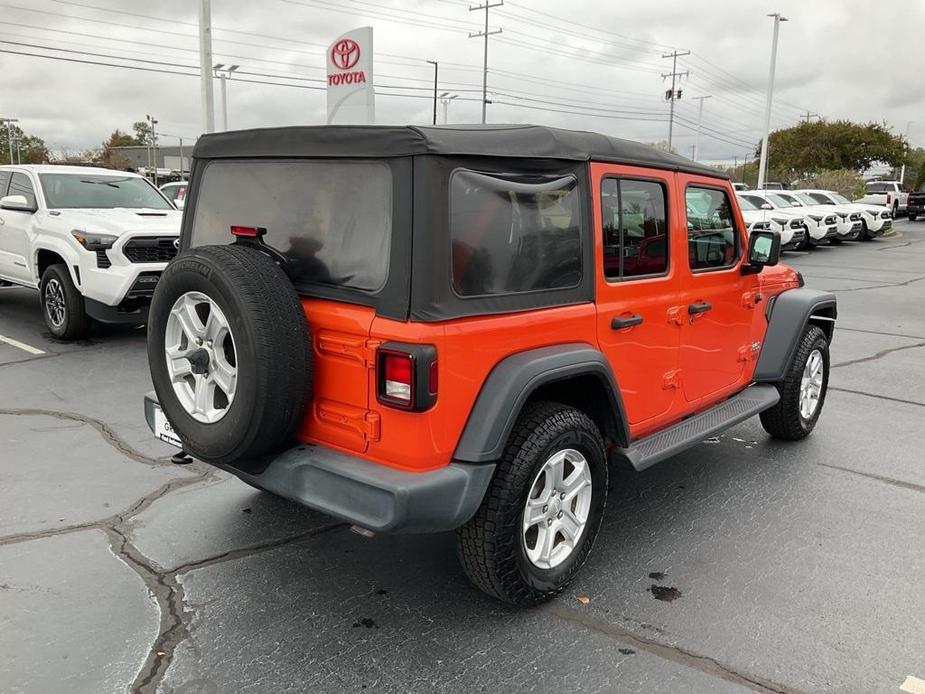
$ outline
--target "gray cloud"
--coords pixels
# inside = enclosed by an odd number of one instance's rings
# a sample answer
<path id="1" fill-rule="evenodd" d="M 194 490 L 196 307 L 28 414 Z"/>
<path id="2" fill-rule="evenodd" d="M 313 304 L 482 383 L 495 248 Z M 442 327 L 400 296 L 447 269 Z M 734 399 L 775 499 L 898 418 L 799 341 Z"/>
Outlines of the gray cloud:
<path id="1" fill-rule="evenodd" d="M 859 0 L 815 2 L 782 0 L 774 6 L 752 1 L 706 0 L 639 3 L 591 1 L 511 0 L 491 15 L 491 25 L 505 30 L 490 43 L 491 122 L 531 122 L 593 130 L 649 142 L 667 138 L 664 72 L 670 72 L 670 61 L 659 57 L 670 46 L 695 52 L 679 62 L 679 70 L 691 70 L 676 112 L 675 146 L 689 155 L 698 107 L 692 97 L 706 95 L 701 157 L 710 160 L 740 158 L 760 138 L 771 31 L 766 13 L 778 9 L 792 20 L 782 25 L 773 124 L 777 127 L 794 124 L 804 109 L 832 118 L 887 121 L 899 132 L 918 117 L 910 132 L 913 142 L 925 141 L 925 90 L 921 90 L 921 27 L 925 25 L 925 4 L 914 0 L 876 4 Z M 377 97 L 378 119 L 390 123 L 425 123 L 431 118 L 429 59 L 441 60 L 441 89 L 461 95 L 451 106 L 451 121 L 477 122 L 482 42 L 466 35 L 481 19 L 461 0 L 346 0 L 342 2 L 213 0 L 215 62 L 238 63 L 246 72 L 324 78 L 324 46 L 340 32 L 366 24 L 375 26 L 377 84 L 407 95 Z M 158 117 L 162 132 L 191 138 L 201 130 L 199 79 L 0 53 L 0 115 L 19 117 L 25 130 L 43 137 L 53 148 L 76 150 L 98 145 L 115 127 L 126 129 L 149 112 Z M 0 49 L 124 64 L 126 56 L 165 64 L 133 63 L 141 68 L 186 71 L 198 64 L 197 1 L 165 0 L 157 4 L 111 0 L 2 0 L 0 8 Z M 230 127 L 323 123 L 325 111 L 324 91 L 234 82 L 228 83 Z M 67 53 L 14 45 L 12 41 L 94 54 Z M 299 83 L 292 80 L 242 75 L 242 79 Z M 575 23 L 561 23 L 547 15 L 561 16 Z"/>

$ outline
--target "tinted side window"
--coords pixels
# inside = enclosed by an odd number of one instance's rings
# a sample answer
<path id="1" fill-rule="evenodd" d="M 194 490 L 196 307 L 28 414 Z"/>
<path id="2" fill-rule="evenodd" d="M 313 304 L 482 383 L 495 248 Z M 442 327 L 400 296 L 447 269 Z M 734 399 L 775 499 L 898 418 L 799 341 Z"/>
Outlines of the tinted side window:
<path id="1" fill-rule="evenodd" d="M 14 172 L 11 178 L 8 195 L 23 195 L 31 205 L 35 205 L 35 194 L 33 186 L 30 180 L 25 174 Z"/>
<path id="2" fill-rule="evenodd" d="M 666 273 L 668 266 L 668 230 L 664 188 L 662 184 L 652 181 L 605 178 L 602 182 L 601 198 L 604 242 L 604 274 L 609 279 L 613 279 Z"/>
<path id="3" fill-rule="evenodd" d="M 515 179 L 458 169 L 452 176 L 450 182 L 450 227 L 453 289 L 461 296 L 497 295 L 578 286 L 582 276 L 579 193 L 577 180 L 572 176 L 538 180 Z"/>
<path id="4" fill-rule="evenodd" d="M 825 196 L 821 194 L 813 193 L 809 193 L 809 196 L 814 200 L 820 204 L 832 204 L 830 200 Z"/>
<path id="5" fill-rule="evenodd" d="M 0 171 L 0 197 L 7 195 L 7 190 L 9 183 L 11 175 L 10 171 Z"/>
<path id="6" fill-rule="evenodd" d="M 733 266 L 738 258 L 738 238 L 731 205 L 728 197 L 724 191 L 707 187 L 689 186 L 685 192 L 686 202 L 689 248 L 689 263 L 692 270 L 712 269 Z"/>

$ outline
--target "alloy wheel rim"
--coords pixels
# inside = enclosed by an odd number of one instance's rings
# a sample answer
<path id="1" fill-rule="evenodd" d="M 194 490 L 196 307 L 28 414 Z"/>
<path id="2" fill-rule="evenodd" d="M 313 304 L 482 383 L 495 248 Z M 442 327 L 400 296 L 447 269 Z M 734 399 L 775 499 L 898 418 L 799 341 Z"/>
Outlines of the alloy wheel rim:
<path id="1" fill-rule="evenodd" d="M 543 465 L 532 482 L 522 516 L 522 540 L 525 553 L 531 563 L 541 569 L 552 569 L 566 561 L 574 552 L 583 537 L 590 513 L 592 497 L 592 481 L 589 463 L 583 454 L 573 449 L 566 449 L 555 452 Z"/>
<path id="2" fill-rule="evenodd" d="M 66 316 L 66 307 L 63 290 L 60 281 L 52 277 L 46 284 L 44 291 L 44 300 L 46 313 L 50 321 L 55 328 L 59 328 L 64 324 Z"/>
<path id="3" fill-rule="evenodd" d="M 220 421 L 227 413 L 233 403 L 237 387 L 237 353 L 228 321 L 221 309 L 211 298 L 200 292 L 187 292 L 176 300 L 167 318 L 164 349 L 168 375 L 175 394 L 186 412 L 197 421 L 210 424 Z"/>
<path id="4" fill-rule="evenodd" d="M 805 421 L 812 418 L 819 406 L 820 399 L 822 394 L 824 365 L 823 357 L 820 350 L 814 349 L 809 356 L 803 370 L 801 380 L 799 404 L 800 415 Z"/>

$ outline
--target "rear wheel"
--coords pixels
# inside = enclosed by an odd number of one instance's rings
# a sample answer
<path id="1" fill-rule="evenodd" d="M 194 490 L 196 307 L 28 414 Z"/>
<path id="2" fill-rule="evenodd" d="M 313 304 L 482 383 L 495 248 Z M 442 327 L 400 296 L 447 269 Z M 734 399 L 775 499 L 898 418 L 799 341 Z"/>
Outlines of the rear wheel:
<path id="1" fill-rule="evenodd" d="M 74 340 L 86 337 L 89 331 L 91 321 L 85 310 L 84 298 L 74 284 L 64 263 L 49 266 L 43 273 L 40 283 L 40 298 L 45 324 L 52 335 L 61 340 Z"/>
<path id="2" fill-rule="evenodd" d="M 917 214 L 915 213 L 909 213 L 908 216 L 909 221 L 916 221 L 917 217 Z"/>
<path id="3" fill-rule="evenodd" d="M 161 406 L 188 453 L 209 463 L 234 465 L 242 470 L 257 471 L 262 468 L 261 456 L 289 445 L 302 418 L 311 393 L 311 340 L 301 303 L 288 277 L 267 255 L 251 247 L 235 246 L 206 246 L 185 252 L 168 265 L 156 287 L 149 315 L 148 354 L 152 379 Z"/>
<path id="4" fill-rule="evenodd" d="M 781 398 L 774 407 L 761 413 L 760 420 L 765 430 L 775 438 L 787 440 L 798 440 L 807 436 L 814 428 L 822 410 L 827 390 L 829 367 L 829 349 L 825 334 L 818 326 L 809 325 L 804 331 L 795 354 L 782 382 L 777 385 Z"/>
<path id="5" fill-rule="evenodd" d="M 602 438 L 594 422 L 581 411 L 559 403 L 541 402 L 526 407 L 512 433 L 507 448 L 481 506 L 473 518 L 457 531 L 458 549 L 465 572 L 476 586 L 493 597 L 513 604 L 530 605 L 550 599 L 565 588 L 581 567 L 589 554 L 601 522 L 607 495 L 607 471 Z"/>

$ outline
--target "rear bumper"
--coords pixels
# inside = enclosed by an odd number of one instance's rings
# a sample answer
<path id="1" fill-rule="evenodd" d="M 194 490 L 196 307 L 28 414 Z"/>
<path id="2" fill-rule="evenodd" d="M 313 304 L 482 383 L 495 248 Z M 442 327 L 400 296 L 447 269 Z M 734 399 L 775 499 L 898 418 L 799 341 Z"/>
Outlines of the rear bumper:
<path id="1" fill-rule="evenodd" d="M 492 477 L 496 465 L 488 463 L 471 464 L 455 462 L 434 471 L 414 473 L 394 469 L 320 445 L 299 444 L 273 458 L 260 474 L 251 474 L 230 466 L 218 466 L 255 486 L 374 532 L 419 533 L 448 531 L 460 527 L 472 517 L 480 505 Z M 155 393 L 145 395 L 145 416 L 149 427 L 154 431 L 154 410 L 159 407 Z"/>

